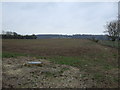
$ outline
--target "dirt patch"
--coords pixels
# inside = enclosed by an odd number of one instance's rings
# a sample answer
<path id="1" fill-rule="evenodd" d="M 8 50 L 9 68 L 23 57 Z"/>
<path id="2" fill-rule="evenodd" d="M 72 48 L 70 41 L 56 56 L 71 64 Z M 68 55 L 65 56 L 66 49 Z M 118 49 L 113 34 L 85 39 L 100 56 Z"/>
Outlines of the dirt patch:
<path id="1" fill-rule="evenodd" d="M 65 65 L 60 65 L 52 63 L 49 61 L 42 59 L 37 59 L 33 57 L 20 57 L 16 58 L 3 58 L 3 88 L 79 88 L 92 87 L 91 82 L 89 79 L 89 84 L 85 83 L 85 81 L 82 77 L 84 73 L 79 70 L 78 68 Z M 42 67 L 36 66 L 24 66 L 24 62 L 25 63 L 29 61 L 39 61 L 43 62 L 43 63 Z"/>

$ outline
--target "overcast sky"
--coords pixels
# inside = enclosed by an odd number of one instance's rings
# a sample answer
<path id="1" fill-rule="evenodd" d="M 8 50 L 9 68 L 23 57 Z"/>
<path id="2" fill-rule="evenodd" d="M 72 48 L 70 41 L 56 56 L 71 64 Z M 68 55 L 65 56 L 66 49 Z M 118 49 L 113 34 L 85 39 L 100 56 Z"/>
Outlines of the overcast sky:
<path id="1" fill-rule="evenodd" d="M 48 2 L 50 3 L 44 2 L 20 2 L 5 2 L 3 3 L 2 4 L 2 29 L 5 31 L 14 31 L 20 34 L 103 34 L 103 32 L 105 29 L 105 27 L 104 27 L 107 22 L 114 20 L 118 19 L 117 18 L 118 9 L 117 2 L 74 2 L 56 2 L 58 3 L 52 2 Z"/>

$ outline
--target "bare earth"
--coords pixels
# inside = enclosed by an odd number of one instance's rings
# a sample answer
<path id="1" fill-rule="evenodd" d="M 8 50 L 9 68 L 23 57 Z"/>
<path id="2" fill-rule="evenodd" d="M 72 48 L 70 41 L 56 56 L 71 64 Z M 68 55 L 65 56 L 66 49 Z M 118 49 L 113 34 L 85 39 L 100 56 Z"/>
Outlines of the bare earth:
<path id="1" fill-rule="evenodd" d="M 94 87 L 95 83 L 94 80 L 93 80 L 89 78 L 83 78 L 84 74 L 84 72 L 81 72 L 81 70 L 75 67 L 64 65 L 60 65 L 52 63 L 49 61 L 41 59 L 37 59 L 34 57 L 20 57 L 16 58 L 3 58 L 3 88 L 79 88 Z M 24 62 L 25 63 L 29 61 L 39 61 L 43 62 L 43 63 L 42 67 L 38 66 L 24 66 Z"/>

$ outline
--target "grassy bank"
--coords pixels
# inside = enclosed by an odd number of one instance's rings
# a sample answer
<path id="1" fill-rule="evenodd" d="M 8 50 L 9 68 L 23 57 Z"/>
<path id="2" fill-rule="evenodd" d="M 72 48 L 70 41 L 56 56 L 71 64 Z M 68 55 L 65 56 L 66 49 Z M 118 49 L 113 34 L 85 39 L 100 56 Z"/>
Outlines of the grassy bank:
<path id="1" fill-rule="evenodd" d="M 103 45 L 115 48 L 119 48 L 120 46 L 120 41 L 115 41 L 105 40 L 101 40 L 98 42 L 102 45 Z"/>

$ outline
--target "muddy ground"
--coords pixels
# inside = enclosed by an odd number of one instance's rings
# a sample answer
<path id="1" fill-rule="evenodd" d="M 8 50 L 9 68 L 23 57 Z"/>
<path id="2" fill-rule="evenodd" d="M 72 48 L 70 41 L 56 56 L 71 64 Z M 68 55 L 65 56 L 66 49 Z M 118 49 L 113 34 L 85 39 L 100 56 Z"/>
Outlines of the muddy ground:
<path id="1" fill-rule="evenodd" d="M 3 74 L 2 72 L 3 76 L 2 78 L 3 80 L 2 86 L 3 84 L 3 88 L 78 88 L 95 87 L 95 81 L 90 78 L 90 77 L 88 78 L 84 77 L 84 74 L 86 74 L 79 69 L 75 67 L 64 65 L 55 64 L 47 60 L 41 59 L 37 59 L 34 57 L 26 57 L 20 56 L 22 57 L 12 58 L 3 58 Z M 29 61 L 41 61 L 43 63 L 42 66 L 25 66 L 24 64 L 28 62 Z"/>

